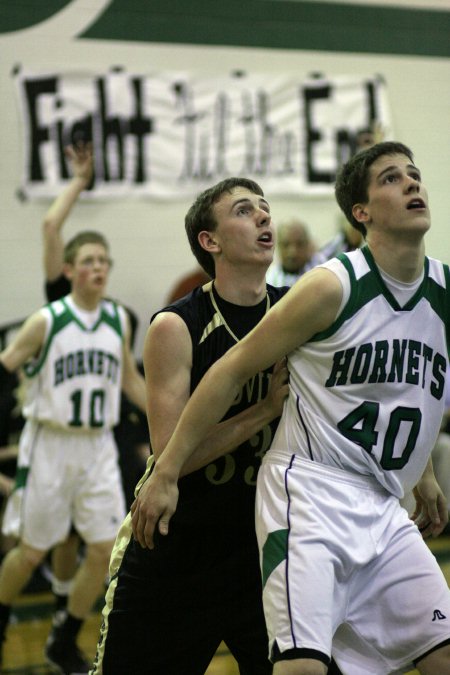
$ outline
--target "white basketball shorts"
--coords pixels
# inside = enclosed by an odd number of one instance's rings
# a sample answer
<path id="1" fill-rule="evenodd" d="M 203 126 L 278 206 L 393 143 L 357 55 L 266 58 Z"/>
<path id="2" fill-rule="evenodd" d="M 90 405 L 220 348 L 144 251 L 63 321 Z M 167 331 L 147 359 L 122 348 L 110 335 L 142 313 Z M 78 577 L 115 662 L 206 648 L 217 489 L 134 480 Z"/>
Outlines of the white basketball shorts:
<path id="1" fill-rule="evenodd" d="M 117 448 L 111 430 L 88 433 L 81 432 L 69 433 L 28 420 L 20 438 L 16 488 L 8 500 L 3 523 L 3 533 L 18 537 L 27 544 L 39 550 L 47 550 L 67 538 L 72 523 L 86 544 L 114 540 L 125 513 L 125 503 L 117 457 Z"/>
<path id="2" fill-rule="evenodd" d="M 271 449 L 265 457 L 258 476 L 256 511 L 256 521 L 263 579 L 263 599 L 269 638 L 269 653 L 273 659 L 275 642 L 278 660 L 312 655 L 325 662 L 331 654 L 346 675 L 401 673 L 412 669 L 414 660 L 450 638 L 450 593 L 441 570 L 416 527 L 398 501 L 372 478 L 353 474 Z"/>

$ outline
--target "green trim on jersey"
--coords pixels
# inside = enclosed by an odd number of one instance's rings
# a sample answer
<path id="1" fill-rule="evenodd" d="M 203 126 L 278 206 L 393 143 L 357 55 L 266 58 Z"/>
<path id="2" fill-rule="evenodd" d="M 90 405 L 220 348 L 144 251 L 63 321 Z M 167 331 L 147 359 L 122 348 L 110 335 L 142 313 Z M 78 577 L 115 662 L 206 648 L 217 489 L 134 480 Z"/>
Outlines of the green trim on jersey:
<path id="1" fill-rule="evenodd" d="M 353 267 L 346 254 L 341 254 L 336 257 L 342 262 L 348 273 L 350 280 L 350 296 L 347 303 L 338 318 L 324 331 L 318 333 L 313 336 L 310 341 L 314 342 L 323 340 L 334 334 L 341 326 L 364 306 L 378 296 L 383 293 L 383 286 L 380 287 L 380 278 L 375 276 L 372 269 L 357 281 Z"/>
<path id="2" fill-rule="evenodd" d="M 60 331 L 73 321 L 73 316 L 64 304 L 66 311 L 59 315 L 56 314 L 53 306 L 54 303 L 49 303 L 46 307 L 48 308 L 52 316 L 52 324 L 48 336 L 38 357 L 34 360 L 24 365 L 24 371 L 27 377 L 33 377 L 40 371 L 46 359 L 53 337 Z M 58 300 L 57 302 L 62 302 Z"/>
<path id="3" fill-rule="evenodd" d="M 438 284 L 432 279 L 429 279 L 425 289 L 424 296 L 428 301 L 433 309 L 446 326 L 447 333 L 449 329 L 449 308 L 448 303 L 445 302 L 450 287 L 448 278 L 447 281 L 447 288 L 444 288 Z"/>
<path id="4" fill-rule="evenodd" d="M 289 530 L 287 529 L 281 529 L 271 532 L 268 536 L 263 546 L 262 575 L 262 583 L 263 589 L 269 577 L 274 570 L 287 556 L 287 542 Z"/>
<path id="5" fill-rule="evenodd" d="M 124 336 L 121 323 L 119 314 L 118 305 L 113 301 L 108 301 L 113 305 L 115 314 L 112 316 L 102 307 L 101 313 L 98 321 L 94 327 L 93 330 L 97 328 L 100 323 L 105 323 L 111 327 L 118 335 L 122 340 Z"/>
<path id="6" fill-rule="evenodd" d="M 25 487 L 27 480 L 29 472 L 30 467 L 18 467 L 16 473 L 15 479 L 14 490 L 17 490 Z"/>
<path id="7" fill-rule="evenodd" d="M 105 323 L 111 327 L 122 339 L 123 333 L 117 305 L 114 301 L 108 301 L 114 308 L 114 316 L 112 316 L 106 311 L 103 303 L 106 301 L 101 301 L 101 310 L 97 321 L 92 328 L 87 328 L 73 312 L 67 303 L 65 297 L 61 301 L 66 309 L 70 314 L 74 322 L 85 332 L 95 332 L 102 323 Z"/>
<path id="8" fill-rule="evenodd" d="M 112 316 L 107 312 L 102 302 L 100 314 L 98 319 L 94 326 L 90 329 L 85 326 L 72 311 L 66 301 L 66 297 L 46 305 L 52 316 L 52 323 L 49 334 L 41 352 L 37 359 L 24 365 L 24 371 L 27 377 L 34 377 L 41 369 L 45 361 L 53 339 L 56 335 L 68 325 L 73 322 L 84 332 L 95 332 L 102 323 L 106 324 L 115 331 L 123 341 L 123 332 L 118 309 L 118 305 L 113 301 L 109 301 L 114 309 L 114 315 Z M 61 303 L 65 310 L 60 314 L 56 313 L 54 307 L 56 303 Z"/>
<path id="9" fill-rule="evenodd" d="M 450 359 L 450 303 L 446 303 L 445 308 L 447 313 L 446 322 L 447 339 L 448 355 Z M 446 288 L 450 293 L 450 266 L 444 263 L 444 274 L 446 281 Z"/>
<path id="10" fill-rule="evenodd" d="M 421 299 L 426 299 L 436 313 L 446 326 L 447 340 L 448 349 L 450 350 L 450 310 L 446 299 L 450 290 L 450 272 L 447 265 L 442 264 L 446 281 L 446 288 L 441 287 L 429 276 L 430 262 L 427 256 L 424 260 L 424 276 L 422 282 L 410 300 L 402 308 L 385 284 L 369 248 L 366 244 L 360 249 L 366 260 L 370 270 L 357 281 L 353 266 L 345 253 L 336 256 L 342 263 L 348 272 L 350 283 L 350 296 L 340 315 L 327 329 L 312 336 L 310 342 L 317 342 L 328 338 L 339 330 L 342 325 L 365 306 L 379 295 L 383 295 L 394 311 L 412 311 Z"/>
<path id="11" fill-rule="evenodd" d="M 391 306 L 396 311 L 405 311 L 412 310 L 424 295 L 424 290 L 428 278 L 429 270 L 429 260 L 425 256 L 424 263 L 424 274 L 422 282 L 419 286 L 414 294 L 406 304 L 402 308 L 385 284 L 382 278 L 377 265 L 368 246 L 366 244 L 361 250 L 371 270 L 376 277 L 382 293 Z"/>

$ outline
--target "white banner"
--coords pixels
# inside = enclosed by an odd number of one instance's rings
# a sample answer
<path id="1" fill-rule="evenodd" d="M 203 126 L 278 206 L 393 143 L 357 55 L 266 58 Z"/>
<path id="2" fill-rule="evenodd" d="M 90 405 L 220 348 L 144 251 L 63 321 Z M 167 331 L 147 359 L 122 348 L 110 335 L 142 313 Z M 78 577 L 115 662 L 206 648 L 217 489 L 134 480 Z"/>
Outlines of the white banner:
<path id="1" fill-rule="evenodd" d="M 185 73 L 130 74 L 121 68 L 101 73 L 67 71 L 37 74 L 20 69 L 14 74 L 21 109 L 24 156 L 22 190 L 24 198 L 55 197 L 70 177 L 63 147 L 75 140 L 92 140 L 95 153 L 95 181 L 89 193 L 93 198 L 133 196 L 166 199 L 189 198 L 227 176 L 246 176 L 260 182 L 266 193 L 275 196 L 331 194 L 337 167 L 354 152 L 357 133 L 376 124 L 383 129 L 385 140 L 392 136 L 391 119 L 385 82 L 381 76 L 317 78 L 301 81 L 291 77 L 258 74 L 234 73 L 228 76 L 206 77 Z"/>

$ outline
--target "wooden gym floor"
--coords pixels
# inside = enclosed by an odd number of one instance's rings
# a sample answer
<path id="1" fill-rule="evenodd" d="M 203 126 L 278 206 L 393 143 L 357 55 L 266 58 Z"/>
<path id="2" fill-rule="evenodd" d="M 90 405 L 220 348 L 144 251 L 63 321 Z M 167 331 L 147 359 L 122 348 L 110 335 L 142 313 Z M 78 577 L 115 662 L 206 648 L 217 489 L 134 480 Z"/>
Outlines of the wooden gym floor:
<path id="1" fill-rule="evenodd" d="M 48 590 L 24 594 L 14 606 L 12 621 L 9 627 L 6 641 L 3 648 L 4 667 L 2 671 L 3 675 L 50 675 L 51 671 L 46 667 L 43 652 L 43 648 L 50 629 L 50 617 L 52 606 L 52 597 Z M 79 644 L 88 657 L 94 657 L 100 622 L 100 612 L 96 611 L 90 617 L 83 627 L 79 639 Z M 240 675 L 237 666 L 233 658 L 228 652 L 225 645 L 221 645 L 205 675 Z M 430 547 L 436 556 L 448 581 L 450 581 L 450 536 L 442 536 L 436 540 L 429 543 Z M 418 671 L 411 671 L 410 675 L 415 675 Z"/>

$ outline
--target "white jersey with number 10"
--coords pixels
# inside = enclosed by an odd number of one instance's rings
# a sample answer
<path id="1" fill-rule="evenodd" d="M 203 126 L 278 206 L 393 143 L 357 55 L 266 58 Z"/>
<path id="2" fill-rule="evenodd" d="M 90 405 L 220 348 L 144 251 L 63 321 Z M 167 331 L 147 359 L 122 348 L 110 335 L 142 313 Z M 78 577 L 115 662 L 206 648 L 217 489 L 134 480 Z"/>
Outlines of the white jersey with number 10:
<path id="1" fill-rule="evenodd" d="M 70 305 L 66 297 L 41 309 L 47 321 L 47 334 L 41 353 L 36 359 L 25 366 L 26 386 L 26 396 L 23 412 L 25 417 L 46 424 L 69 430 L 95 431 L 112 428 L 119 420 L 122 367 L 122 356 L 125 315 L 124 309 L 113 302 L 105 300 L 101 302 L 98 318 L 92 328 L 87 328 Z"/>

